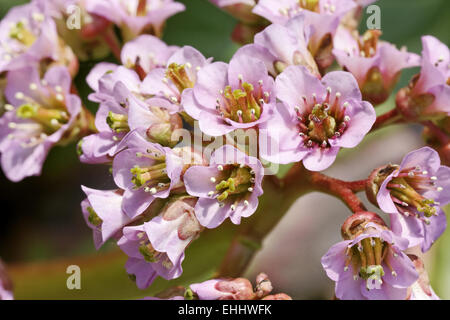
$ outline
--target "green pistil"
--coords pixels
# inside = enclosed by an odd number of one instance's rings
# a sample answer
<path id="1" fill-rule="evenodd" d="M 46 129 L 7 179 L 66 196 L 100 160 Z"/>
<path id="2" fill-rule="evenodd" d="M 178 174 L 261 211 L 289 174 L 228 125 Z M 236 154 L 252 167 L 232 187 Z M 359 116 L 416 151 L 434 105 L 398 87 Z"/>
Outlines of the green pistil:
<path id="1" fill-rule="evenodd" d="M 193 291 L 189 288 L 188 287 L 185 291 L 184 296 L 185 300 L 192 300 L 194 299 L 194 295 Z"/>
<path id="2" fill-rule="evenodd" d="M 18 40 L 20 42 L 26 46 L 29 47 L 35 42 L 36 38 L 29 30 L 27 30 L 23 22 L 19 22 L 17 23 L 11 27 L 10 32 L 9 34 L 10 38 Z"/>
<path id="3" fill-rule="evenodd" d="M 120 114 L 114 113 L 110 111 L 106 119 L 107 124 L 108 124 L 111 129 L 118 133 L 123 132 L 127 132 L 130 130 L 128 124 L 128 119 L 127 115 Z"/>
<path id="4" fill-rule="evenodd" d="M 150 181 L 155 183 L 162 182 L 167 182 L 168 179 L 165 162 L 150 167 L 146 167 L 142 168 L 138 166 L 133 167 L 130 171 L 133 174 L 132 181 L 138 188 L 147 185 Z"/>
<path id="5" fill-rule="evenodd" d="M 318 142 L 326 141 L 330 138 L 333 137 L 336 132 L 336 119 L 329 115 L 326 109 L 326 105 L 317 104 L 313 109 L 310 116 L 308 127 L 308 134 L 310 138 Z"/>
<path id="6" fill-rule="evenodd" d="M 194 84 L 190 79 L 186 71 L 186 65 L 180 65 L 175 63 L 171 63 L 167 69 L 166 73 L 166 77 L 172 80 L 172 81 L 180 92 L 188 88 L 193 88 Z"/>
<path id="7" fill-rule="evenodd" d="M 240 167 L 232 170 L 230 177 L 228 179 L 220 181 L 216 186 L 216 191 L 220 192 L 220 194 L 217 198 L 218 201 L 221 202 L 225 201 L 229 196 L 234 195 L 242 194 L 248 192 L 248 188 L 252 185 L 252 181 L 251 181 L 253 177 L 248 168 L 240 168 Z"/>
<path id="8" fill-rule="evenodd" d="M 394 178 L 391 183 L 394 185 L 401 185 L 404 187 L 396 187 L 390 188 L 391 192 L 393 196 L 409 205 L 414 206 L 418 211 L 423 213 L 426 217 L 430 217 L 437 214 L 437 210 L 435 206 L 432 205 L 436 204 L 434 200 L 425 198 L 421 195 L 412 187 L 408 183 L 405 178 Z"/>
<path id="9" fill-rule="evenodd" d="M 385 275 L 384 268 L 380 265 L 368 265 L 370 266 L 360 268 L 359 275 L 362 279 L 366 280 L 370 279 L 381 280 L 381 277 Z"/>
<path id="10" fill-rule="evenodd" d="M 158 252 L 155 251 L 151 245 L 143 244 L 139 247 L 139 251 L 147 262 L 154 263 L 158 262 L 159 261 Z"/>
<path id="11" fill-rule="evenodd" d="M 67 123 L 69 119 L 67 113 L 58 109 L 53 109 L 45 108 L 39 105 L 35 104 L 25 104 L 16 109 L 16 113 L 17 117 L 24 119 L 30 119 L 42 125 L 46 133 L 52 133 L 58 130 L 61 126 L 63 124 Z"/>
<path id="12" fill-rule="evenodd" d="M 242 89 L 237 89 L 233 90 L 230 86 L 225 87 L 224 96 L 226 100 L 226 104 L 229 108 L 224 112 L 224 116 L 236 122 L 247 123 L 252 122 L 260 118 L 261 113 L 261 109 L 260 102 L 255 98 L 255 94 L 253 85 L 249 83 L 245 82 L 241 84 Z M 258 98 L 261 99 L 262 97 Z"/>
<path id="13" fill-rule="evenodd" d="M 88 219 L 89 222 L 93 225 L 97 227 L 101 225 L 103 221 L 102 220 L 96 213 L 93 209 L 92 207 L 87 207 L 87 210 L 89 214 Z"/>

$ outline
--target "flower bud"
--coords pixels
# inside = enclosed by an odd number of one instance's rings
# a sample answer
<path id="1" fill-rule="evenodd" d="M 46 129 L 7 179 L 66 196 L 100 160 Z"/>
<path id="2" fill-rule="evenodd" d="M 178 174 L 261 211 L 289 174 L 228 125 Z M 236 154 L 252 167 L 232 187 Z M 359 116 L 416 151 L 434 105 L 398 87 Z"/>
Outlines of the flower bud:
<path id="1" fill-rule="evenodd" d="M 342 236 L 345 240 L 349 240 L 354 239 L 358 236 L 363 232 L 364 232 L 365 228 L 368 223 L 373 223 L 380 226 L 383 228 L 387 227 L 385 223 L 381 217 L 375 213 L 371 212 L 362 211 L 354 214 L 345 220 L 341 228 L 341 232 Z"/>
<path id="2" fill-rule="evenodd" d="M 416 270 L 419 274 L 419 278 L 413 285 L 408 288 L 408 294 L 406 300 L 440 300 L 431 287 L 427 272 L 425 270 L 423 261 L 418 257 L 411 254 L 407 256 L 409 257 L 413 263 Z"/>

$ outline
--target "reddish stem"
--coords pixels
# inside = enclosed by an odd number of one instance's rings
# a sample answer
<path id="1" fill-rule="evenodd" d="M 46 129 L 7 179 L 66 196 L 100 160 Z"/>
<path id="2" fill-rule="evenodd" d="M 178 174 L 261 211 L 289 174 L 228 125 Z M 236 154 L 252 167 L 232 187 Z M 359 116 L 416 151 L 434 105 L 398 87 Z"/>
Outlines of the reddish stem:
<path id="1" fill-rule="evenodd" d="M 119 61 L 121 61 L 121 49 L 120 44 L 115 34 L 113 29 L 110 28 L 104 31 L 101 35 L 104 40 L 109 47 L 111 51 L 118 60 Z"/>
<path id="2" fill-rule="evenodd" d="M 431 121 L 425 121 L 421 123 L 428 128 L 434 136 L 438 139 L 442 146 L 443 145 L 448 145 L 446 144 L 450 143 L 450 137 L 437 126 Z"/>
<path id="3" fill-rule="evenodd" d="M 373 126 L 372 127 L 371 132 L 388 125 L 398 123 L 403 121 L 403 120 L 397 109 L 393 109 L 389 111 L 382 115 L 378 116 Z"/>

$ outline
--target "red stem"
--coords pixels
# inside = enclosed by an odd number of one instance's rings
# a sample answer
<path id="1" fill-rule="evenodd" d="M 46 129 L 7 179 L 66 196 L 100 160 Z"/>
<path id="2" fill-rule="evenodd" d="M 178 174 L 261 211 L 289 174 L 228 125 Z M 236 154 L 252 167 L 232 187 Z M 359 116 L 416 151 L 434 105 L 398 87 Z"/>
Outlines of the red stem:
<path id="1" fill-rule="evenodd" d="M 115 34 L 114 35 L 114 30 L 110 28 L 109 27 L 106 31 L 101 34 L 104 40 L 111 50 L 111 51 L 118 60 L 119 61 L 121 61 L 121 49 L 120 44 Z"/>
<path id="2" fill-rule="evenodd" d="M 438 139 L 442 146 L 443 145 L 448 145 L 446 144 L 450 143 L 450 137 L 437 126 L 431 121 L 425 121 L 421 123 L 428 128 L 434 136 Z"/>
<path id="3" fill-rule="evenodd" d="M 372 127 L 371 132 L 376 130 L 382 127 L 386 126 L 390 124 L 398 123 L 403 121 L 401 116 L 397 110 L 398 109 L 393 109 L 379 116 L 378 116 L 373 126 Z"/>

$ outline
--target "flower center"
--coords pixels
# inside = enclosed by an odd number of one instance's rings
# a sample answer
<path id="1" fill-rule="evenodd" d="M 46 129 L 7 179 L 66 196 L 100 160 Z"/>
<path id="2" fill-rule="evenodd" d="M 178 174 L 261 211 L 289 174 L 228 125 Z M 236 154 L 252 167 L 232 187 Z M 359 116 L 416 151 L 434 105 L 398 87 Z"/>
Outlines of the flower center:
<path id="1" fill-rule="evenodd" d="M 165 156 L 157 152 L 151 150 L 147 150 L 147 153 L 143 153 L 139 152 L 135 155 L 138 157 L 145 157 L 154 160 L 153 165 L 146 167 L 142 167 L 136 164 L 133 168 L 129 169 L 132 174 L 132 183 L 135 185 L 136 189 L 144 188 L 144 191 L 150 193 L 154 195 L 158 192 L 165 190 L 170 186 L 170 179 L 167 174 L 167 172 L 165 160 Z"/>
<path id="2" fill-rule="evenodd" d="M 353 276 L 354 280 L 358 280 L 360 278 L 367 281 L 367 290 L 378 288 L 382 283 L 382 278 L 385 274 L 382 264 L 383 263 L 389 268 L 393 276 L 397 276 L 397 273 L 394 271 L 389 262 L 390 256 L 396 257 L 397 255 L 389 244 L 377 237 L 370 237 L 362 240 L 351 247 L 348 247 L 346 253 L 347 258 L 345 264 L 344 271 L 348 270 L 350 264 L 351 264 L 354 272 Z"/>
<path id="3" fill-rule="evenodd" d="M 169 269 L 173 268 L 173 264 L 170 260 L 166 253 L 160 252 L 153 248 L 153 247 L 144 232 L 138 233 L 138 237 L 141 238 L 139 249 L 139 251 L 147 262 L 152 263 L 158 263 L 160 262 L 164 268 Z"/>
<path id="4" fill-rule="evenodd" d="M 128 123 L 128 116 L 123 114 L 114 113 L 110 111 L 106 119 L 106 121 L 110 128 L 114 131 L 118 133 L 127 132 L 131 131 L 130 130 Z"/>
<path id="5" fill-rule="evenodd" d="M 263 81 L 260 80 L 256 89 L 252 84 L 242 81 L 242 76 L 239 76 L 239 88 L 233 90 L 230 86 L 226 86 L 225 89 L 220 91 L 221 97 L 217 99 L 216 110 L 220 113 L 221 117 L 224 117 L 236 122 L 243 123 L 248 123 L 253 122 L 259 119 L 263 110 L 264 104 L 268 103 L 270 95 L 269 93 L 263 91 Z"/>
<path id="6" fill-rule="evenodd" d="M 20 21 L 11 26 L 9 35 L 11 39 L 14 39 L 18 41 L 27 47 L 29 47 L 35 42 L 36 38 L 34 34 L 27 29 L 25 23 L 21 21 Z"/>
<path id="7" fill-rule="evenodd" d="M 319 0 L 298 0 L 298 3 L 301 8 L 305 9 L 310 11 L 319 12 Z"/>
<path id="8" fill-rule="evenodd" d="M 210 181 L 215 184 L 215 190 L 209 192 L 209 196 L 217 199 L 221 206 L 223 206 L 225 201 L 230 201 L 233 203 L 230 210 L 235 210 L 237 204 L 244 198 L 244 205 L 248 205 L 248 201 L 246 200 L 254 190 L 255 177 L 255 173 L 250 167 L 239 165 L 232 165 L 218 165 L 219 175 L 216 177 L 211 177 Z"/>
<path id="9" fill-rule="evenodd" d="M 432 199 L 426 198 L 422 195 L 428 191 L 436 191 L 440 192 L 444 189 L 436 185 L 437 177 L 433 176 L 429 176 L 427 171 L 422 170 L 419 166 L 412 168 L 407 168 L 401 171 L 396 178 L 391 180 L 387 187 L 390 191 L 391 197 L 400 213 L 404 214 L 406 216 L 412 215 L 429 224 L 429 218 L 437 214 L 437 209 L 440 204 Z"/>
<path id="10" fill-rule="evenodd" d="M 193 67 L 189 64 L 180 65 L 176 63 L 171 63 L 168 67 L 166 71 L 166 78 L 169 78 L 175 85 L 181 94 L 185 89 L 194 87 L 194 82 L 190 79 L 186 69 L 186 67 L 188 68 Z"/>
<path id="11" fill-rule="evenodd" d="M 349 102 L 345 102 L 341 105 L 340 99 L 341 94 L 337 92 L 332 104 L 330 100 L 331 92 L 331 88 L 327 88 L 327 95 L 322 103 L 318 103 L 316 95 L 314 93 L 312 99 L 312 104 L 308 102 L 306 96 L 303 97 L 304 107 L 303 113 L 298 105 L 293 108 L 295 108 L 298 124 L 299 132 L 299 136 L 303 138 L 304 146 L 311 148 L 317 146 L 324 148 L 330 147 L 329 139 L 335 139 L 341 136 L 347 128 L 350 117 L 345 114 Z"/>
<path id="12" fill-rule="evenodd" d="M 358 41 L 359 53 L 361 57 L 372 57 L 376 54 L 377 50 L 378 42 L 379 38 L 382 34 L 380 30 L 367 30 L 362 37 L 363 38 L 358 38 Z"/>

